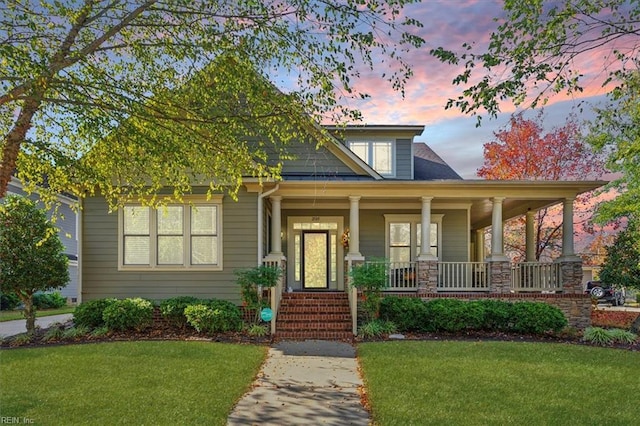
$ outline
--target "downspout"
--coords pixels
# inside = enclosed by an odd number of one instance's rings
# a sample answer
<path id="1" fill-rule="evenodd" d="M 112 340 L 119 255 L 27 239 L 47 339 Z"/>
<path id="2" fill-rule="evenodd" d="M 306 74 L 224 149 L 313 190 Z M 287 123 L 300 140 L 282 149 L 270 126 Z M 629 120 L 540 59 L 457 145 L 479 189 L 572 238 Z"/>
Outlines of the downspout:
<path id="1" fill-rule="evenodd" d="M 83 266 L 83 229 L 84 225 L 83 216 L 84 202 L 84 198 L 79 197 L 78 208 L 76 216 L 76 228 L 77 248 L 76 246 L 77 254 L 77 261 L 78 265 L 77 270 L 77 281 L 78 287 L 76 297 L 76 305 L 80 305 L 82 302 L 82 295 L 83 291 L 82 286 Z"/>
<path id="2" fill-rule="evenodd" d="M 258 248 L 257 252 L 258 260 L 258 267 L 261 263 L 263 258 L 263 252 L 262 254 L 263 246 L 263 226 L 264 228 L 263 219 L 263 199 L 280 189 L 278 183 L 274 188 L 264 193 L 260 193 L 258 198 L 257 209 L 257 216 Z"/>

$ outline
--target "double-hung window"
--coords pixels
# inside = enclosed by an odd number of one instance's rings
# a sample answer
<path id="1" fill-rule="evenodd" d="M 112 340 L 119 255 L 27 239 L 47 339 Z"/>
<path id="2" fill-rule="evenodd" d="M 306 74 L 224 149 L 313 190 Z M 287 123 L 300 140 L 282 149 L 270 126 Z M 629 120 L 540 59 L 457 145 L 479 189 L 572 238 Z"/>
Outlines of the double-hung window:
<path id="1" fill-rule="evenodd" d="M 395 176 L 395 147 L 393 142 L 388 140 L 355 140 L 346 142 L 352 152 L 353 152 L 371 167 L 383 176 Z"/>
<path id="2" fill-rule="evenodd" d="M 119 215 L 119 269 L 197 269 L 218 270 L 222 269 L 222 207 L 221 198 L 212 202 L 194 202 L 182 204 L 173 204 L 155 209 L 145 206 L 129 204 L 124 206 Z"/>
<path id="3" fill-rule="evenodd" d="M 421 253 L 422 249 L 421 245 L 422 229 L 421 219 L 420 215 L 385 214 L 386 242 L 386 255 L 391 262 L 407 262 L 414 261 Z M 442 214 L 431 215 L 429 235 L 429 253 L 439 258 L 441 237 Z"/>

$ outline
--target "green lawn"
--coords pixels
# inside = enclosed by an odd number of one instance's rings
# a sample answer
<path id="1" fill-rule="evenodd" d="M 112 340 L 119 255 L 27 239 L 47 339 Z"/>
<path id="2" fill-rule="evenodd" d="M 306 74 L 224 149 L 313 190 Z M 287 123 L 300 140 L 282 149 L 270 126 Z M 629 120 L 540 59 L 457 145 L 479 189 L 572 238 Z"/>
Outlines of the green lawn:
<path id="1" fill-rule="evenodd" d="M 403 342 L 364 343 L 358 346 L 358 353 L 376 425 L 528 425 L 640 425 L 639 385 L 640 365 L 640 352 L 559 344 L 492 342 Z"/>
<path id="2" fill-rule="evenodd" d="M 224 425 L 233 405 L 248 389 L 266 355 L 267 347 L 203 342 L 164 342 L 140 341 L 7 350 L 0 351 L 0 414 L 3 418 L 10 417 L 27 418 L 35 424 L 60 425 L 115 425 L 120 424 L 143 425 L 166 425 L 191 424 Z"/>
<path id="3" fill-rule="evenodd" d="M 36 317 L 41 317 L 69 313 L 73 313 L 76 307 L 64 307 L 58 309 L 40 310 L 36 311 Z M 0 311 L 0 322 L 15 320 L 25 319 L 22 310 L 12 310 L 10 311 Z"/>

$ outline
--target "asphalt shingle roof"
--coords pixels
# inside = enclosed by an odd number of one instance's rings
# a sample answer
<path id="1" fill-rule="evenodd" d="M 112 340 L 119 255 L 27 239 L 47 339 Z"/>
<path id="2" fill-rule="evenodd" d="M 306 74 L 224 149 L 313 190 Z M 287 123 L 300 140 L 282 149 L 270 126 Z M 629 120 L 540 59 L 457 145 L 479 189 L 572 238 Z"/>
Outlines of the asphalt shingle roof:
<path id="1" fill-rule="evenodd" d="M 414 180 L 449 180 L 453 179 L 458 180 L 462 180 L 462 177 L 456 172 L 429 147 L 423 143 L 414 143 Z"/>

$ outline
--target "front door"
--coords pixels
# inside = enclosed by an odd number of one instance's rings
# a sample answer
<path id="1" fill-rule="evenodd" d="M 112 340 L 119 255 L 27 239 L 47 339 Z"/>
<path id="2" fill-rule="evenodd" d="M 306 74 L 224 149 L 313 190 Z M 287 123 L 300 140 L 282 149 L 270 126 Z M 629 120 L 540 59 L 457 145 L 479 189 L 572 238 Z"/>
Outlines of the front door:
<path id="1" fill-rule="evenodd" d="M 328 288 L 329 282 L 329 230 L 306 230 L 302 232 L 302 280 L 303 288 L 308 289 L 324 289 Z"/>

